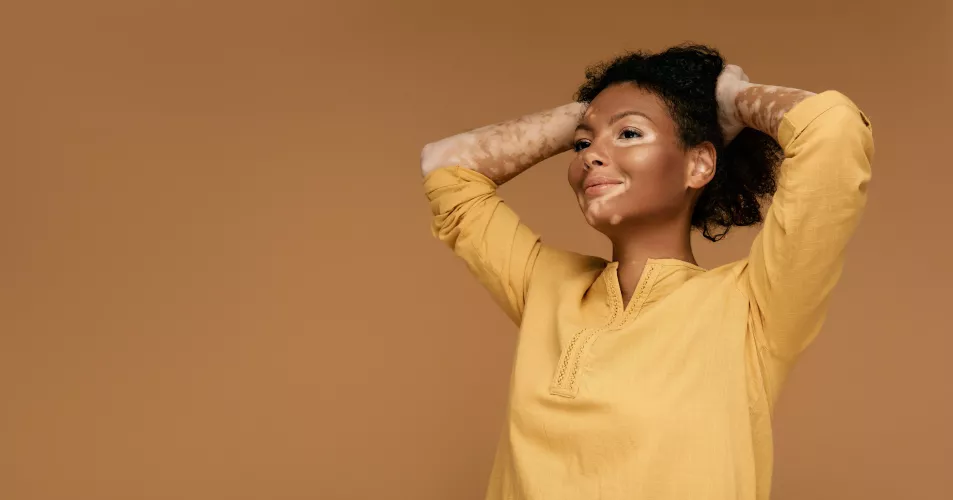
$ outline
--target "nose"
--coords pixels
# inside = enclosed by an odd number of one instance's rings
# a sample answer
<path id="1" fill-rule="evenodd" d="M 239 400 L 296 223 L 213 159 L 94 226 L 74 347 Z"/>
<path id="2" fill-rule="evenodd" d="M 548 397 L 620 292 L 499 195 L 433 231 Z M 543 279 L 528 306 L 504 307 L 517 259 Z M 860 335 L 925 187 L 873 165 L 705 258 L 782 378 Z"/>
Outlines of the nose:
<path id="1" fill-rule="evenodd" d="M 595 144 L 591 144 L 585 151 L 583 155 L 584 168 L 587 170 L 606 166 L 609 162 L 607 154 L 599 149 L 595 148 Z"/>

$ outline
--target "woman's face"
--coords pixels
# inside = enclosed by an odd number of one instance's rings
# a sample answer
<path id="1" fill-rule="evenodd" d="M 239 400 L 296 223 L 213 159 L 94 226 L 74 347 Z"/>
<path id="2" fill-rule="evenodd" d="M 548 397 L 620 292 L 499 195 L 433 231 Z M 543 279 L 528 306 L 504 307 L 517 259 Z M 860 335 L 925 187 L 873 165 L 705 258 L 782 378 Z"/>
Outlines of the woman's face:
<path id="1" fill-rule="evenodd" d="M 666 106 L 655 94 L 644 91 L 632 83 L 612 85 L 599 93 L 583 115 L 574 137 L 576 156 L 570 164 L 568 178 L 588 223 L 605 234 L 624 226 L 664 223 L 690 215 L 697 192 L 710 178 L 714 170 L 713 150 L 704 147 L 685 150 L 680 146 L 675 124 Z M 710 153 L 711 159 L 700 158 Z"/>

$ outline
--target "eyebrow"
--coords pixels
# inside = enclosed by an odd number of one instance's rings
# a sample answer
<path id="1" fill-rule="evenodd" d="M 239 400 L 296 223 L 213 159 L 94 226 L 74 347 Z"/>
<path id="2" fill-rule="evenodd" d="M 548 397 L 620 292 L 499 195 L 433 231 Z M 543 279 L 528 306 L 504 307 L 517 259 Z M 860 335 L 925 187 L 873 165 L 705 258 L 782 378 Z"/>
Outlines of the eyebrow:
<path id="1" fill-rule="evenodd" d="M 646 119 L 654 124 L 654 121 L 647 115 L 639 111 L 633 110 L 628 110 L 617 113 L 610 118 L 608 122 L 610 126 L 616 122 L 628 116 L 640 116 Z M 591 132 L 594 130 L 590 126 L 584 123 L 580 123 L 576 128 L 577 131 L 582 130 Z"/>

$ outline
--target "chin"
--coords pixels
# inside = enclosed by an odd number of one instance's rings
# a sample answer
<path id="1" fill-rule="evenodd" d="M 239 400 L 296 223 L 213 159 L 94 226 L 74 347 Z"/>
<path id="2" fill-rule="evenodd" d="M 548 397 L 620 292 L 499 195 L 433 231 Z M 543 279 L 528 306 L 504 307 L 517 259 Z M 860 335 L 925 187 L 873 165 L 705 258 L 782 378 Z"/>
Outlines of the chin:
<path id="1" fill-rule="evenodd" d="M 617 194 L 592 198 L 587 199 L 584 193 L 577 191 L 577 198 L 584 217 L 590 226 L 604 233 L 611 233 L 631 219 L 633 215 L 631 208 L 632 202 L 625 199 Z"/>
<path id="2" fill-rule="evenodd" d="M 618 214 L 606 215 L 594 215 L 584 210 L 583 214 L 586 220 L 591 227 L 605 234 L 610 233 L 622 226 L 625 221 L 624 217 Z"/>

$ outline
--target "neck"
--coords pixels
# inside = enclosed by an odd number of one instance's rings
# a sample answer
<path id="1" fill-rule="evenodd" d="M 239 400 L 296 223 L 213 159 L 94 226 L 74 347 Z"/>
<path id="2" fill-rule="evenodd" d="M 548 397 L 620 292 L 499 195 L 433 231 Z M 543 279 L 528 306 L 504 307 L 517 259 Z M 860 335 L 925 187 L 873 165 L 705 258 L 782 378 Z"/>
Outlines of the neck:
<path id="1" fill-rule="evenodd" d="M 692 251 L 690 237 L 690 224 L 686 219 L 685 222 L 672 222 L 665 224 L 645 224 L 634 227 L 629 225 L 610 237 L 613 247 L 613 260 L 619 263 L 617 272 L 623 299 L 626 304 L 633 294 L 648 259 L 676 259 L 697 265 Z"/>

